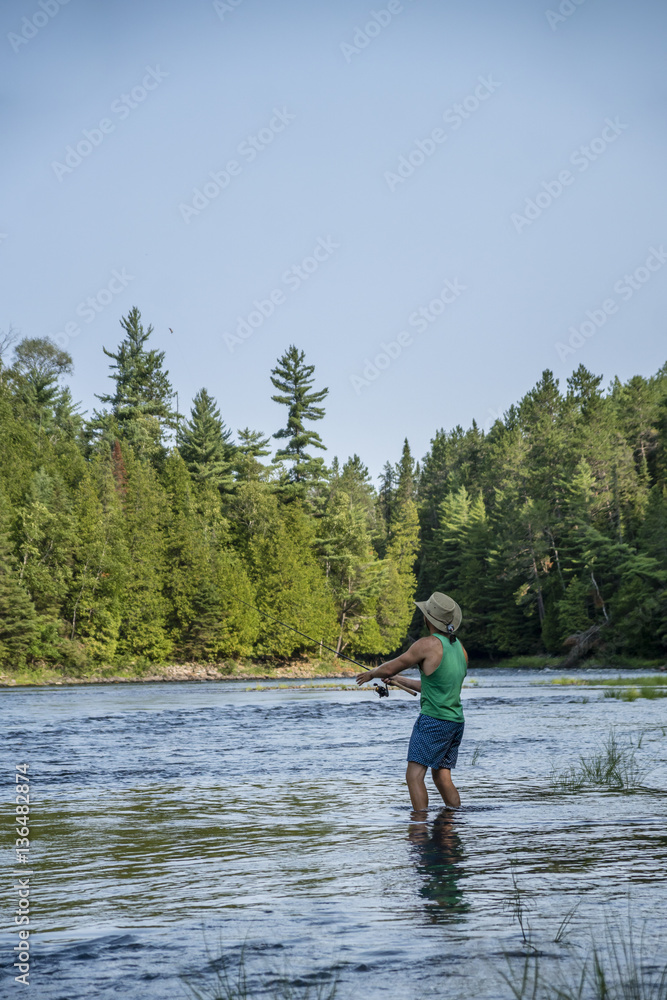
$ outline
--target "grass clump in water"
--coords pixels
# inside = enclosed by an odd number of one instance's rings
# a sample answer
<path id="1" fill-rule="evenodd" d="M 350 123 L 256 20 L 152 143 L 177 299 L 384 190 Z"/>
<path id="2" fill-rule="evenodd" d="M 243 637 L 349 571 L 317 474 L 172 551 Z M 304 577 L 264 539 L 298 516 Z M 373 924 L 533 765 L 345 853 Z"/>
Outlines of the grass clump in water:
<path id="1" fill-rule="evenodd" d="M 636 759 L 636 748 L 629 742 L 621 742 L 612 728 L 597 750 L 588 757 L 580 756 L 578 764 L 572 766 L 566 771 L 552 774 L 552 787 L 559 792 L 576 792 L 588 787 L 628 792 L 633 791 L 640 787 L 642 773 Z"/>
<path id="2" fill-rule="evenodd" d="M 606 925 L 601 943 L 599 933 L 593 939 L 584 958 L 574 958 L 555 975 L 548 975 L 541 964 L 539 953 L 526 954 L 520 962 L 506 953 L 507 970 L 498 973 L 507 985 L 514 1000 L 667 1000 L 667 964 L 661 968 L 648 956 L 643 933 L 638 948 L 630 919 L 626 930 Z"/>
<path id="3" fill-rule="evenodd" d="M 605 690 L 604 697 L 628 701 L 634 701 L 640 698 L 652 700 L 663 697 L 667 697 L 667 689 L 657 686 L 642 685 L 638 687 L 633 685 L 625 687 L 616 687 Z"/>
<path id="4" fill-rule="evenodd" d="M 616 688 L 629 687 L 643 689 L 667 688 L 667 675 L 645 675 L 647 676 L 603 678 L 570 677 L 565 676 L 546 681 L 534 682 L 539 685 L 572 686 L 603 687 L 612 686 Z"/>
<path id="5" fill-rule="evenodd" d="M 338 973 L 317 973 L 302 977 L 293 978 L 286 972 L 280 974 L 269 968 L 265 970 L 260 990 L 251 984 L 246 962 L 247 943 L 241 947 L 237 962 L 222 952 L 218 958 L 213 959 L 207 947 L 208 967 L 212 974 L 210 981 L 204 983 L 186 976 L 180 977 L 189 995 L 193 1000 L 253 1000 L 259 993 L 273 1000 L 334 1000 L 338 987 Z"/>

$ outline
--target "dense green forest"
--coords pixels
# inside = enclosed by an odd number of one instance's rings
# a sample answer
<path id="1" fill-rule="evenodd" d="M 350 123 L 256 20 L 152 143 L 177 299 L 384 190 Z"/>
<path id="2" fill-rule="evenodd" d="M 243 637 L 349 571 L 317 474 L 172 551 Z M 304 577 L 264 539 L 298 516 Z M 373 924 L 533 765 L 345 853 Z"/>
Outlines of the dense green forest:
<path id="1" fill-rule="evenodd" d="M 135 307 L 122 321 L 122 341 L 108 356 L 111 388 L 90 417 L 80 412 L 65 384 L 72 358 L 48 339 L 0 338 L 0 664 L 5 671 L 44 664 L 75 672 L 103 665 L 265 658 L 268 662 L 318 654 L 320 641 L 356 658 L 387 657 L 420 633 L 412 599 L 443 589 L 461 604 L 465 618 L 460 635 L 473 657 L 495 660 L 506 655 L 551 653 L 577 659 L 596 649 L 607 656 L 663 657 L 667 648 L 667 365 L 649 380 L 638 376 L 601 390 L 601 379 L 579 366 L 562 392 L 550 371 L 485 434 L 476 426 L 436 432 L 425 459 L 416 463 L 405 440 L 398 463 L 387 462 L 377 488 L 359 456 L 325 464 L 325 445 L 313 428 L 324 415 L 327 392 L 301 350 L 290 346 L 267 377 L 267 391 L 284 409 L 284 426 L 269 433 L 228 427 L 208 389 L 198 391 L 188 417 L 177 413 L 164 353 L 150 347 L 151 332 Z M 253 605 L 317 638 L 315 644 L 260 617 Z"/>

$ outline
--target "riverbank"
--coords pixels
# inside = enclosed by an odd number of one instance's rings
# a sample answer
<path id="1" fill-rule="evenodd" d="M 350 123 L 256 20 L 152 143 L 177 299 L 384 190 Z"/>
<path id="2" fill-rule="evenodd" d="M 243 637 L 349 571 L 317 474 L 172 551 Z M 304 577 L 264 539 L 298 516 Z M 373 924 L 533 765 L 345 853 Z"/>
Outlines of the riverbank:
<path id="1" fill-rule="evenodd" d="M 285 664 L 243 663 L 204 664 L 194 663 L 161 665 L 132 664 L 124 667 L 106 666 L 73 675 L 62 670 L 46 667 L 39 667 L 12 672 L 0 672 L 0 687 L 136 683 L 145 683 L 262 680 L 302 680 L 307 679 L 352 677 L 359 671 L 354 665 L 321 661 L 298 661 Z"/>
<path id="2" fill-rule="evenodd" d="M 185 663 L 160 665 L 143 662 L 122 666 L 114 665 L 73 673 L 64 668 L 60 669 L 44 666 L 21 670 L 0 672 L 0 687 L 47 686 L 59 686 L 97 684 L 232 681 L 282 681 L 350 678 L 360 671 L 354 664 L 330 658 L 312 661 L 301 660 L 284 663 L 226 662 L 218 664 Z M 563 660 L 557 657 L 532 655 L 507 658 L 501 661 L 471 660 L 469 669 L 488 668 L 503 670 L 561 670 Z M 569 672 L 578 673 L 588 670 L 608 670 L 665 671 L 667 666 L 663 661 L 636 658 L 619 661 L 586 660 L 577 667 L 569 668 Z"/>

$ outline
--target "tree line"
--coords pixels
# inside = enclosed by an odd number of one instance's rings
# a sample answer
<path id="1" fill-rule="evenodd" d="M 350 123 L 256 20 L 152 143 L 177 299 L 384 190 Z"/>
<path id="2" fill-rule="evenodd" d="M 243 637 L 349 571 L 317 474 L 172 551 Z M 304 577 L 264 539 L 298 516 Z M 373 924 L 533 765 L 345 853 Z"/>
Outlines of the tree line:
<path id="1" fill-rule="evenodd" d="M 639 376 L 601 389 L 601 379 L 579 366 L 562 392 L 550 371 L 485 434 L 476 426 L 436 431 L 425 459 L 416 463 L 405 440 L 398 463 L 387 462 L 376 488 L 360 456 L 324 462 L 325 445 L 313 426 L 324 416 L 327 391 L 299 348 L 289 346 L 271 371 L 272 399 L 284 407 L 285 424 L 270 436 L 249 427 L 233 430 L 223 420 L 214 396 L 200 388 L 186 417 L 177 413 L 164 353 L 150 346 L 151 330 L 135 307 L 121 321 L 123 336 L 116 350 L 107 350 L 112 388 L 89 417 L 79 411 L 65 382 L 73 359 L 47 338 L 0 338 L 0 663 L 5 670 L 42 664 L 77 670 L 102 664 L 266 658 L 269 662 L 319 654 L 322 643 L 355 658 L 387 657 L 420 633 L 412 599 L 443 589 L 463 607 L 462 638 L 472 656 L 488 658 L 544 652 L 582 656 L 597 646 L 612 654 L 663 657 L 667 644 L 667 502 L 664 436 L 667 420 L 667 365 L 648 380 Z M 257 614 L 256 607 L 314 637 L 312 642 Z"/>

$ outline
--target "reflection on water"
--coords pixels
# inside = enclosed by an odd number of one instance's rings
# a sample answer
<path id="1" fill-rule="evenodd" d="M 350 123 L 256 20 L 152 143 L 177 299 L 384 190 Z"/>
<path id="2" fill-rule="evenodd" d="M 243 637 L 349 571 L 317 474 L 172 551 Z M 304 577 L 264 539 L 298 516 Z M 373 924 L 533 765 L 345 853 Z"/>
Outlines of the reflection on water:
<path id="1" fill-rule="evenodd" d="M 418 892 L 426 901 L 425 911 L 432 923 L 443 923 L 458 919 L 459 915 L 468 911 L 460 881 L 464 874 L 463 868 L 464 856 L 463 843 L 456 828 L 456 813 L 444 807 L 435 818 L 430 829 L 423 823 L 411 824 L 407 836 L 414 847 L 413 858 L 416 870 L 422 880 Z"/>
<path id="2" fill-rule="evenodd" d="M 2 773 L 11 775 L 18 760 L 30 763 L 34 906 L 34 993 L 42 1000 L 170 1000 L 184 995 L 180 976 L 215 977 L 210 958 L 223 950 L 235 971 L 243 955 L 252 997 L 271 995 L 270 975 L 287 974 L 299 1000 L 298 983 L 324 982 L 335 969 L 339 1000 L 431 997 L 501 1000 L 508 994 L 490 972 L 504 952 L 521 948 L 521 935 L 507 905 L 513 891 L 512 871 L 531 905 L 531 930 L 549 944 L 547 964 L 571 961 L 568 942 L 552 943 L 565 914 L 581 899 L 571 930 L 572 941 L 580 940 L 595 923 L 627 910 L 628 898 L 664 951 L 667 945 L 664 896 L 667 885 L 667 772 L 664 701 L 620 702 L 577 689 L 532 686 L 538 675 L 483 672 L 476 687 L 465 691 L 466 730 L 456 774 L 463 804 L 459 811 L 431 810 L 424 825 L 412 823 L 404 778 L 406 748 L 418 705 L 406 694 L 383 699 L 351 689 L 252 690 L 233 684 L 168 684 L 0 691 Z M 550 777 L 596 746 L 613 723 L 621 734 L 645 732 L 638 758 L 651 770 L 647 787 L 632 796 L 597 790 L 555 795 Z M 0 818 L 5 835 L 11 828 L 7 797 Z M 0 940 L 3 955 L 9 955 L 15 940 L 7 933 Z M 14 871 L 9 838 L 1 860 Z"/>

